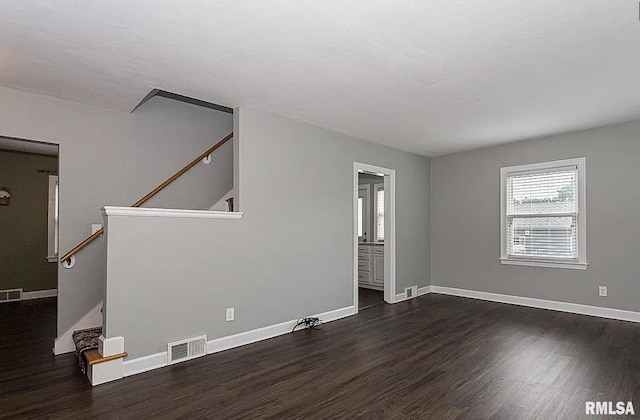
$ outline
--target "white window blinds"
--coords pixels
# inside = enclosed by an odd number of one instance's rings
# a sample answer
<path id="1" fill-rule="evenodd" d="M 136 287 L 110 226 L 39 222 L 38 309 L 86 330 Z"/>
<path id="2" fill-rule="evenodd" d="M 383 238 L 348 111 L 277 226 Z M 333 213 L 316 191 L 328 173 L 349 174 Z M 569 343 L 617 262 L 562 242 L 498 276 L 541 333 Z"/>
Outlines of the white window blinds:
<path id="1" fill-rule="evenodd" d="M 578 219 L 579 215 L 578 202 L 578 166 L 561 167 L 506 173 L 506 249 L 508 257 L 530 257 L 548 259 L 578 260 Z"/>

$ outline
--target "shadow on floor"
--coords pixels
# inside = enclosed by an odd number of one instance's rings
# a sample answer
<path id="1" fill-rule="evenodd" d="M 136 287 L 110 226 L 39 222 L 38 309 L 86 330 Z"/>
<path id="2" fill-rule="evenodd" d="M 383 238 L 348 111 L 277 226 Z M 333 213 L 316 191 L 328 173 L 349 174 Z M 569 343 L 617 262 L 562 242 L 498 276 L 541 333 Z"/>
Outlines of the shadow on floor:
<path id="1" fill-rule="evenodd" d="M 384 300 L 384 292 L 382 291 L 359 287 L 358 290 L 358 310 L 362 310 L 371 308 L 385 303 Z"/>

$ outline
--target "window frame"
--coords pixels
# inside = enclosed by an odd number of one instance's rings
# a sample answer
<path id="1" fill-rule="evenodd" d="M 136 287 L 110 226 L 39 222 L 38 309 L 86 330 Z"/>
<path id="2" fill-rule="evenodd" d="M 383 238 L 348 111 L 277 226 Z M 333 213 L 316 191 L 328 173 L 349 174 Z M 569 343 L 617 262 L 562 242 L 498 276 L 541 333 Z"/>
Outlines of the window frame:
<path id="1" fill-rule="evenodd" d="M 499 260 L 502 264 L 511 265 L 554 268 L 560 268 L 586 270 L 588 266 L 586 255 L 586 176 L 585 172 L 586 158 L 576 158 L 559 160 L 512 166 L 500 168 L 500 231 L 501 247 Z M 526 256 L 508 256 L 507 251 L 507 190 L 507 177 L 512 173 L 530 172 L 534 173 L 569 167 L 574 165 L 577 169 L 577 202 L 578 206 L 576 235 L 578 254 L 578 259 L 551 259 L 542 257 Z"/>
<path id="2" fill-rule="evenodd" d="M 358 236 L 358 242 L 370 242 L 367 233 L 369 232 L 370 224 L 370 194 L 371 188 L 370 184 L 359 184 L 358 187 L 358 196 L 356 200 L 361 198 L 359 194 L 364 193 L 363 201 L 362 214 L 362 218 L 363 230 L 364 236 Z M 356 225 L 356 232 L 358 228 Z M 357 214 L 357 208 L 356 211 Z"/>
<path id="3" fill-rule="evenodd" d="M 384 183 L 374 184 L 374 200 L 373 198 L 375 208 L 374 213 L 374 234 L 375 242 L 384 242 L 384 236 L 381 241 L 378 237 L 378 220 L 379 216 L 378 201 L 378 195 L 379 191 L 384 191 Z M 382 210 L 384 219 L 384 205 Z M 383 227 L 384 225 L 384 220 L 383 221 Z M 384 235 L 384 230 L 383 233 Z"/>

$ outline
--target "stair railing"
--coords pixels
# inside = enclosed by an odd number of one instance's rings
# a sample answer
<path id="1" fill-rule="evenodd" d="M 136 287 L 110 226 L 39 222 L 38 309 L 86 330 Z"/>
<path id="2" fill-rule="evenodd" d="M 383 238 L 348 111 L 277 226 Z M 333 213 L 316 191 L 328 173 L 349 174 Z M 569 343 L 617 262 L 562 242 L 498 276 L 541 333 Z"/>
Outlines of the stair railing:
<path id="1" fill-rule="evenodd" d="M 233 137 L 233 133 L 232 132 L 206 151 L 192 161 L 161 184 L 143 197 L 134 203 L 131 207 L 140 207 L 181 176 L 215 151 Z M 80 251 L 90 244 L 104 233 L 104 227 L 103 227 L 85 239 L 61 257 L 60 261 L 65 267 L 70 268 L 73 266 L 72 258 Z"/>

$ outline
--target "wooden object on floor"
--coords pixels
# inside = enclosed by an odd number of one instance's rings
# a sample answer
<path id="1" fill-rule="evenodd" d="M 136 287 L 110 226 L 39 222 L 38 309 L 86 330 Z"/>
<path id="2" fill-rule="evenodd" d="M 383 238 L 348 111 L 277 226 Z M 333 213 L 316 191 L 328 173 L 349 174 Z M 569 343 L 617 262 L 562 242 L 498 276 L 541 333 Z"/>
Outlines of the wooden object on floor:
<path id="1" fill-rule="evenodd" d="M 94 350 L 89 350 L 83 353 L 83 355 L 87 361 L 88 365 L 93 365 L 121 358 L 127 357 L 128 354 L 126 352 L 105 357 L 102 357 L 97 349 L 92 349 Z"/>

